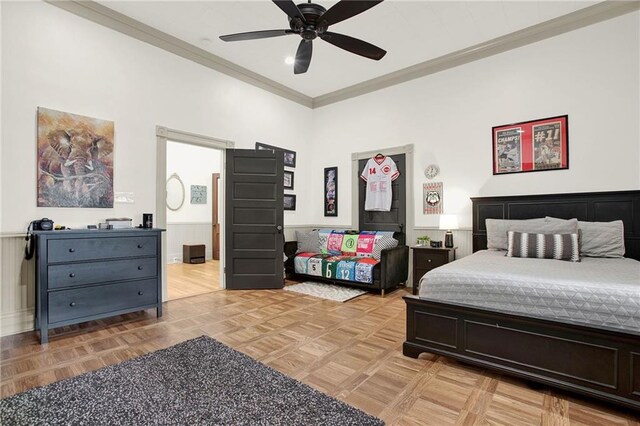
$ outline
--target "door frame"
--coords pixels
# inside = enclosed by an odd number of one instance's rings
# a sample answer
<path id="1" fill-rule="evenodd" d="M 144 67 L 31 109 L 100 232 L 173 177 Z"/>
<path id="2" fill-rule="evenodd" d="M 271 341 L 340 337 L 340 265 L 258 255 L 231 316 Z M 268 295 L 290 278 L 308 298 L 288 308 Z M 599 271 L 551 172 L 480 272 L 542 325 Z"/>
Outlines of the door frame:
<path id="1" fill-rule="evenodd" d="M 226 160 L 226 149 L 234 149 L 235 142 L 191 133 L 156 125 L 156 136 L 157 140 L 156 155 L 156 227 L 166 229 L 167 223 L 166 206 L 167 154 L 167 143 L 170 141 L 221 150 L 220 178 L 221 186 L 220 196 L 224 201 L 225 197 L 224 187 Z M 166 302 L 168 298 L 167 279 L 167 256 L 166 233 L 161 233 L 163 249 L 161 255 L 162 269 L 162 301 Z M 224 226 L 224 214 L 220 219 L 221 228 L 220 237 L 221 245 L 220 264 L 224 265 Z M 224 269 L 220 267 L 220 285 L 222 289 L 226 288 Z"/>
<path id="2" fill-rule="evenodd" d="M 360 230 L 359 217 L 359 207 L 358 186 L 360 182 L 360 172 L 358 164 L 359 160 L 371 158 L 379 153 L 388 156 L 401 154 L 405 154 L 406 170 L 405 169 L 406 187 L 406 197 L 405 240 L 407 244 L 414 239 L 415 214 L 414 207 L 414 175 L 413 171 L 414 165 L 414 144 L 408 144 L 408 145 L 386 148 L 362 152 L 352 153 L 351 158 L 352 171 L 351 176 L 352 189 L 351 222 L 356 229 Z"/>

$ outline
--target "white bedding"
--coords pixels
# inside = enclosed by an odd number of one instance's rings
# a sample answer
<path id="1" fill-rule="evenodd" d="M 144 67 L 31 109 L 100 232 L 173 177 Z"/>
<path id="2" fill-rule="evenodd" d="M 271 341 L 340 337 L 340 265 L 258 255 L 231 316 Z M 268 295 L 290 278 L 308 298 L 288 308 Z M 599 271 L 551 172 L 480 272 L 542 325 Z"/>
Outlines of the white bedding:
<path id="1" fill-rule="evenodd" d="M 640 332 L 640 262 L 632 259 L 582 258 L 581 263 L 546 259 L 506 258 L 504 252 L 483 250 L 430 271 L 421 278 L 419 296 L 426 298 L 470 305 L 530 316 Z"/>

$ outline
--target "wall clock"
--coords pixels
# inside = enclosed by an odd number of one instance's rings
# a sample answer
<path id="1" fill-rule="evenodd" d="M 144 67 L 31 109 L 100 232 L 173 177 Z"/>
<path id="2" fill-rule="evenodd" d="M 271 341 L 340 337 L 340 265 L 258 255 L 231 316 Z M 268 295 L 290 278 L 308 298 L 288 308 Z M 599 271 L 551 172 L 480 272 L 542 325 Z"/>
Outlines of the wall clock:
<path id="1" fill-rule="evenodd" d="M 431 164 L 426 167 L 424 171 L 425 176 L 429 179 L 433 179 L 434 178 L 438 175 L 440 171 L 439 167 L 435 164 Z"/>

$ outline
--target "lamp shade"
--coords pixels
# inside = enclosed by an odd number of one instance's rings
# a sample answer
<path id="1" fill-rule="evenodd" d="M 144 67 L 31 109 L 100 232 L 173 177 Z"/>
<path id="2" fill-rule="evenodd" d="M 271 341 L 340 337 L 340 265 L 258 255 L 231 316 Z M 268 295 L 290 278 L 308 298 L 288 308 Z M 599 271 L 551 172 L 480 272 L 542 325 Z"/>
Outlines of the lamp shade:
<path id="1" fill-rule="evenodd" d="M 446 214 L 442 214 L 444 215 L 440 215 L 440 219 L 439 228 L 443 230 L 449 230 L 458 229 L 458 219 L 456 215 Z"/>

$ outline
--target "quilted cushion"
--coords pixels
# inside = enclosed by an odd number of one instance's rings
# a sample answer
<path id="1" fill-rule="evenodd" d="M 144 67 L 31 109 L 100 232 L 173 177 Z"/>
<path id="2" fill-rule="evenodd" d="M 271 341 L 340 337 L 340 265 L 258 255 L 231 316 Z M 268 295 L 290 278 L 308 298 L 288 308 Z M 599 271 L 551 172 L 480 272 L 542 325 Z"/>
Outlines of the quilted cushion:
<path id="1" fill-rule="evenodd" d="M 568 260 L 574 262 L 579 262 L 579 252 L 578 233 L 566 234 L 550 234 L 532 233 L 508 231 L 508 249 L 506 255 L 508 257 L 520 257 L 545 259 Z"/>
<path id="2" fill-rule="evenodd" d="M 297 253 L 305 252 L 318 253 L 320 252 L 319 235 L 319 231 L 312 231 L 307 233 L 296 231 L 297 249 Z"/>
<path id="3" fill-rule="evenodd" d="M 301 253 L 295 257 L 294 262 L 296 273 L 318 276 L 330 279 L 334 279 L 364 283 L 373 283 L 373 268 L 380 262 L 374 259 L 350 256 L 336 256 L 325 254 Z"/>

